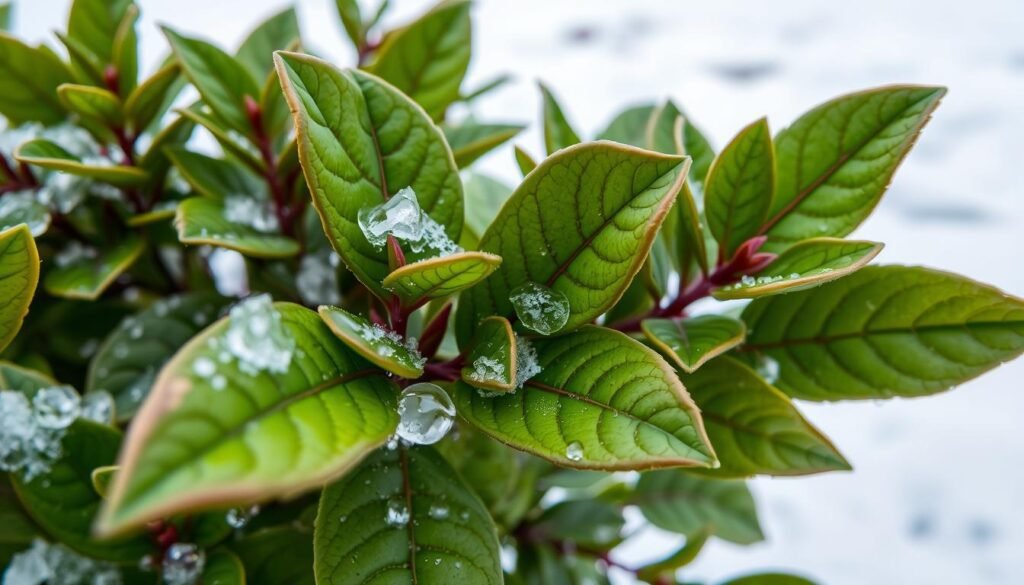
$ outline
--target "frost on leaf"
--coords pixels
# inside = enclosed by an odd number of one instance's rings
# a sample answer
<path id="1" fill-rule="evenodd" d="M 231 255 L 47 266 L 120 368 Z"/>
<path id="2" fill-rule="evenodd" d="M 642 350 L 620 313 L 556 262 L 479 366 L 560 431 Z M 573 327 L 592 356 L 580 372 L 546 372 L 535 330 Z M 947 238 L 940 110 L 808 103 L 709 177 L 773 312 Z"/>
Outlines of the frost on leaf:
<path id="1" fill-rule="evenodd" d="M 20 473 L 25 481 L 30 481 L 36 477 L 48 473 L 53 464 L 60 458 L 62 451 L 61 442 L 67 429 L 81 414 L 81 401 L 78 395 L 72 388 L 64 386 L 39 389 L 31 401 L 22 393 L 17 391 L 0 391 L 0 469 L 14 473 Z"/>
<path id="2" fill-rule="evenodd" d="M 205 552 L 196 545 L 188 543 L 175 543 L 168 548 L 162 563 L 163 582 L 167 585 L 194 585 L 199 583 L 205 564 Z"/>
<path id="3" fill-rule="evenodd" d="M 224 217 L 232 223 L 250 227 L 259 232 L 272 233 L 279 231 L 279 223 L 269 201 L 265 201 L 251 196 L 243 195 L 230 195 L 224 199 Z"/>
<path id="4" fill-rule="evenodd" d="M 247 373 L 254 374 L 263 370 L 280 373 L 287 371 L 292 359 L 296 343 L 284 326 L 281 315 L 274 307 L 270 295 L 263 294 L 250 297 L 230 309 L 229 325 L 226 335 L 227 348 L 232 356 L 238 359 L 240 368 Z"/>
<path id="5" fill-rule="evenodd" d="M 301 261 L 296 278 L 296 287 L 304 303 L 308 305 L 338 305 L 341 300 L 337 273 L 337 269 L 340 263 L 340 258 L 336 252 L 328 248 L 324 248 L 316 252 L 304 255 Z"/>
<path id="6" fill-rule="evenodd" d="M 469 376 L 471 380 L 481 383 L 504 383 L 505 377 L 505 367 L 500 361 L 486 356 L 480 356 L 472 362 L 472 371 Z"/>
<path id="7" fill-rule="evenodd" d="M 31 191 L 22 191 L 7 193 L 0 200 L 0 231 L 23 223 L 27 225 L 33 237 L 38 237 L 45 233 L 49 227 L 51 220 L 50 213 L 46 206 L 36 201 L 35 194 Z"/>
<path id="8" fill-rule="evenodd" d="M 398 437 L 409 443 L 425 445 L 437 443 L 446 435 L 453 425 L 456 412 L 454 404 L 446 392 L 438 386 L 430 383 L 417 383 L 406 388 L 402 393 L 398 406 L 399 422 L 396 432 Z"/>
<path id="9" fill-rule="evenodd" d="M 540 373 L 542 369 L 539 363 L 537 352 L 530 341 L 515 334 L 516 360 L 516 367 L 515 388 L 520 388 L 530 379 Z"/>
<path id="10" fill-rule="evenodd" d="M 120 585 L 123 581 L 119 570 L 112 564 L 94 560 L 81 556 L 65 546 L 58 544 L 50 544 L 40 539 L 35 539 L 30 548 L 13 556 L 3 575 L 3 585 Z"/>
<path id="11" fill-rule="evenodd" d="M 508 298 L 513 306 L 518 317 L 524 326 L 543 335 L 550 335 L 562 329 L 568 321 L 570 310 L 569 302 L 565 295 L 542 285 L 532 282 L 528 282 L 512 290 Z"/>

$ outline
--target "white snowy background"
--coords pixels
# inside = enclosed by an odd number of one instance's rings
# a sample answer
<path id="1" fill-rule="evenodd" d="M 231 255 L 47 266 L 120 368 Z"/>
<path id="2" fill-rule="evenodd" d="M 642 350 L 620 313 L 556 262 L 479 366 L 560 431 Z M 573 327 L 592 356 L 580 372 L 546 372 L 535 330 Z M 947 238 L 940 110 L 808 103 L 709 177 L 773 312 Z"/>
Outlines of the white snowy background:
<path id="1" fill-rule="evenodd" d="M 533 124 L 517 141 L 539 155 L 537 78 L 549 82 L 579 130 L 592 137 L 624 105 L 672 96 L 720 147 L 743 125 L 766 113 L 776 130 L 810 107 L 841 93 L 886 83 L 907 82 L 947 85 L 951 90 L 877 211 L 855 235 L 888 243 L 880 262 L 923 264 L 967 275 L 1023 296 L 1024 200 L 1021 192 L 1024 145 L 1024 3 L 1020 0 L 912 1 L 890 0 L 824 1 L 476 0 L 474 54 L 468 88 L 505 71 L 517 81 L 473 107 L 479 119 Z M 802 404 L 805 414 L 830 435 L 855 467 L 855 472 L 804 479 L 759 479 L 753 483 L 768 541 L 746 549 L 715 541 L 686 572 L 686 578 L 716 580 L 752 569 L 791 569 L 830 584 L 1024 584 L 1024 360 L 947 393 L 925 399 L 830 405 Z M 144 63 L 154 66 L 167 50 L 156 23 L 207 36 L 233 48 L 260 19 L 287 5 L 281 0 L 141 0 Z M 297 0 L 304 35 L 311 48 L 341 64 L 351 64 L 354 56 L 342 37 L 331 0 Z M 64 23 L 66 0 L 16 0 L 16 33 L 41 42 Z M 635 565 L 671 549 L 675 539 L 649 530 L 618 558 Z M 483 159 L 481 168 L 513 181 L 517 176 L 509 147 Z M 428 5 L 424 0 L 397 0 L 388 23 L 399 23 Z"/>

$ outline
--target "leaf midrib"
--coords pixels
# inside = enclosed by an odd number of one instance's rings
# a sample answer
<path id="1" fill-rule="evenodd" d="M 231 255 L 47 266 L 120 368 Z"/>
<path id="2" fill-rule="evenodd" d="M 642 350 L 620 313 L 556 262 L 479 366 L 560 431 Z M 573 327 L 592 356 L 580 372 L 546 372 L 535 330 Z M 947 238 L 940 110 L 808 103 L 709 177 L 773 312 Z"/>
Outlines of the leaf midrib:
<path id="1" fill-rule="evenodd" d="M 877 335 L 888 335 L 909 333 L 914 334 L 949 331 L 959 331 L 965 329 L 979 328 L 983 329 L 1019 326 L 1024 327 L 1024 320 L 1014 320 L 1012 321 L 982 321 L 963 323 L 953 323 L 919 326 L 897 327 L 870 330 L 856 331 L 842 334 L 786 339 L 773 342 L 755 343 L 747 343 L 738 348 L 737 351 L 746 352 L 800 345 L 813 344 L 827 344 L 842 340 L 865 338 Z"/>

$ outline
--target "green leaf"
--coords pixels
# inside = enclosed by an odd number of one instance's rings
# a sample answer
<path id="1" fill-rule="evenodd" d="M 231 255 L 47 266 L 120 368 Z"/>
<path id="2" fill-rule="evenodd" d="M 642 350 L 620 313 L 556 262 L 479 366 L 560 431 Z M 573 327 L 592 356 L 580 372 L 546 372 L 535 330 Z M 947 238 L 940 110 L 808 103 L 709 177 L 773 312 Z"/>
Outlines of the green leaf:
<path id="1" fill-rule="evenodd" d="M 660 470 L 642 474 L 630 503 L 637 505 L 649 522 L 660 528 L 692 537 L 707 532 L 725 540 L 739 544 L 751 544 L 763 540 L 754 501 L 744 481 L 738 480 L 703 479 L 679 470 Z"/>
<path id="2" fill-rule="evenodd" d="M 777 259 L 766 268 L 746 281 L 713 290 L 712 295 L 720 300 L 759 297 L 808 289 L 841 278 L 862 268 L 878 255 L 884 246 L 881 242 L 846 240 L 835 238 L 812 238 L 796 244 L 782 252 Z"/>
<path id="3" fill-rule="evenodd" d="M 772 204 L 775 175 L 775 162 L 771 137 L 766 118 L 762 118 L 743 129 L 722 151 L 712 165 L 707 177 L 705 196 L 705 212 L 709 228 L 719 244 L 719 259 L 729 259 L 740 245 L 757 234 Z"/>
<path id="4" fill-rule="evenodd" d="M 44 290 L 51 295 L 69 299 L 96 300 L 123 273 L 127 270 L 139 259 L 146 247 L 146 241 L 129 233 L 123 240 L 106 249 L 100 250 L 94 257 L 56 268 L 47 273 L 43 281 Z"/>
<path id="5" fill-rule="evenodd" d="M 716 460 L 706 437 L 698 411 L 670 366 L 652 350 L 621 333 L 593 326 L 586 326 L 571 334 L 533 341 L 541 370 L 514 393 L 493 397 L 483 397 L 473 388 L 459 382 L 454 396 L 460 416 L 491 436 L 513 447 L 568 467 L 611 470 L 624 469 L 646 469 L 670 466 L 711 466 Z"/>
<path id="6" fill-rule="evenodd" d="M 15 157 L 18 161 L 55 171 L 64 172 L 93 179 L 120 187 L 134 187 L 145 183 L 149 177 L 146 171 L 136 167 L 119 165 L 94 165 L 85 163 L 55 143 L 42 139 L 34 139 L 20 145 L 15 152 Z"/>
<path id="7" fill-rule="evenodd" d="M 35 242 L 27 225 L 21 224 L 0 232 L 0 351 L 7 347 L 18 333 L 27 314 L 39 280 L 40 261 Z"/>
<path id="8" fill-rule="evenodd" d="M 35 370 L 29 369 L 10 362 L 0 361 L 0 388 L 19 391 L 31 397 L 39 389 L 57 385 L 56 381 L 49 376 Z"/>
<path id="9" fill-rule="evenodd" d="M 423 375 L 423 361 L 419 354 L 408 347 L 400 336 L 382 327 L 377 326 L 361 316 L 355 315 L 337 307 L 323 306 L 319 308 L 320 316 L 332 332 L 351 349 L 370 362 L 386 370 L 404 378 L 415 379 Z"/>
<path id="10" fill-rule="evenodd" d="M 365 35 L 366 31 L 362 19 L 361 12 L 358 0 L 336 0 L 336 7 L 343 26 L 354 47 L 357 51 L 362 49 L 365 44 Z"/>
<path id="11" fill-rule="evenodd" d="M 509 321 L 502 317 L 490 317 L 483 320 L 476 329 L 476 335 L 469 351 L 465 366 L 461 371 L 462 380 L 472 386 L 486 390 L 503 392 L 515 390 L 517 363 L 517 355 L 515 335 Z"/>
<path id="12" fill-rule="evenodd" d="M 816 583 L 803 577 L 788 574 L 778 573 L 760 573 L 731 579 L 720 585 L 816 585 Z"/>
<path id="13" fill-rule="evenodd" d="M 120 128 L 124 122 L 120 101 L 116 95 L 105 89 L 89 86 L 70 84 L 63 84 L 57 88 L 59 97 L 66 108 L 82 117 L 99 123 L 106 128 Z"/>
<path id="14" fill-rule="evenodd" d="M 275 304 L 286 332 L 296 345 L 286 372 L 263 370 L 251 375 L 232 357 L 227 339 L 230 318 L 223 319 L 190 341 L 163 368 L 150 395 L 133 422 L 120 462 L 121 468 L 97 529 L 100 534 L 115 535 L 154 519 L 183 511 L 239 504 L 298 494 L 344 473 L 389 436 L 397 425 L 396 388 L 384 375 L 341 343 L 314 312 L 293 304 Z M 215 365 L 215 373 L 209 376 L 208 365 Z"/>
<path id="15" fill-rule="evenodd" d="M 133 6 L 133 0 L 73 0 L 71 7 L 68 28 L 68 38 L 73 39 L 96 57 L 101 64 L 114 63 L 114 42 L 119 27 L 124 19 L 129 7 Z"/>
<path id="16" fill-rule="evenodd" d="M 108 465 L 97 467 L 92 470 L 90 477 L 93 488 L 97 495 L 104 499 L 106 498 L 109 492 L 109 488 L 119 467 L 115 465 Z"/>
<path id="17" fill-rule="evenodd" d="M 536 161 L 524 150 L 517 145 L 514 148 L 514 153 L 517 165 L 524 177 L 534 170 L 537 165 Z"/>
<path id="18" fill-rule="evenodd" d="M 203 197 L 192 197 L 180 203 L 174 219 L 179 239 L 182 243 L 194 245 L 205 244 L 235 250 L 245 255 L 257 258 L 285 258 L 294 256 L 300 252 L 301 247 L 297 241 L 274 232 L 260 231 L 251 226 L 229 221 L 225 216 L 224 203 Z"/>
<path id="19" fill-rule="evenodd" d="M 468 67 L 471 51 L 471 35 L 470 2 L 466 0 L 443 0 L 431 10 L 410 24 L 390 32 L 385 38 L 368 70 L 420 104 L 432 119 L 441 121 L 448 106 L 459 98 L 459 89 Z"/>
<path id="20" fill-rule="evenodd" d="M 694 374 L 680 376 L 699 407 L 707 426 L 707 431 L 721 462 L 721 467 L 710 472 L 716 476 L 740 477 L 761 474 L 785 476 L 851 469 L 848 463 L 827 438 L 798 412 L 788 397 L 765 382 L 751 369 L 731 357 L 724 357 L 711 362 Z"/>
<path id="21" fill-rule="evenodd" d="M 318 585 L 341 585 L 379 583 L 446 583 L 499 585 L 503 582 L 496 529 L 484 506 L 436 451 L 428 447 L 400 448 L 379 451 L 346 477 L 326 487 L 321 498 L 314 537 L 315 571 Z"/>
<path id="22" fill-rule="evenodd" d="M 710 143 L 700 130 L 689 120 L 684 116 L 684 124 L 682 129 L 684 150 L 683 154 L 689 155 L 693 159 L 692 170 L 689 180 L 691 187 L 699 193 L 703 193 L 706 178 L 715 158 L 715 152 Z"/>
<path id="23" fill-rule="evenodd" d="M 240 196 L 260 199 L 269 197 L 265 183 L 248 169 L 232 161 L 217 159 L 189 150 L 182 146 L 167 148 L 167 154 L 186 180 L 196 191 L 209 198 L 220 201 L 229 196 Z"/>
<path id="24" fill-rule="evenodd" d="M 480 124 L 470 120 L 456 126 L 447 125 L 441 126 L 447 141 L 452 150 L 456 165 L 460 168 L 465 168 L 483 155 L 509 140 L 523 130 L 525 126 L 505 124 Z"/>
<path id="25" fill-rule="evenodd" d="M 260 91 L 257 83 L 241 62 L 210 43 L 200 40 L 183 36 L 166 27 L 162 28 L 186 76 L 195 87 L 205 103 L 213 112 L 216 117 L 230 128 L 246 136 L 252 136 L 254 131 L 247 113 L 245 100 L 246 96 L 254 100 L 259 99 Z"/>
<path id="26" fill-rule="evenodd" d="M 121 433 L 111 427 L 79 418 L 68 428 L 62 440 L 62 454 L 48 473 L 41 475 L 26 483 L 18 476 L 11 477 L 18 496 L 32 520 L 54 539 L 88 556 L 111 561 L 136 562 L 143 556 L 154 551 L 149 539 L 143 536 L 105 542 L 94 539 L 91 532 L 94 519 L 102 503 L 102 498 L 94 489 L 91 477 L 93 470 L 113 463 L 121 442 Z"/>
<path id="27" fill-rule="evenodd" d="M 917 267 L 891 266 L 869 266 L 847 277 L 809 290 L 754 300 L 742 313 L 750 334 L 741 351 L 759 353 L 778 363 L 779 375 L 776 385 L 790 396 L 811 400 L 861 399 L 920 396 L 937 393 L 975 377 L 1024 352 L 1024 301 L 990 287 L 953 274 Z"/>
<path id="28" fill-rule="evenodd" d="M 267 19 L 248 35 L 239 47 L 236 57 L 248 70 L 253 79 L 260 80 L 265 78 L 274 70 L 273 55 L 274 51 L 288 48 L 292 43 L 299 40 L 300 32 L 295 7 L 288 7 Z"/>
<path id="29" fill-rule="evenodd" d="M 10 0 L 0 3 L 0 30 L 5 31 L 10 31 L 11 27 L 11 12 L 12 6 Z"/>
<path id="30" fill-rule="evenodd" d="M 546 85 L 539 83 L 543 99 L 544 141 L 547 153 L 551 155 L 557 151 L 580 143 L 581 139 L 569 123 L 559 104 L 554 96 Z"/>
<path id="31" fill-rule="evenodd" d="M 259 174 L 264 173 L 265 163 L 259 158 L 259 154 L 252 145 L 238 139 L 237 135 L 233 135 L 228 131 L 221 127 L 220 123 L 212 118 L 192 109 L 178 109 L 178 113 L 193 123 L 201 126 L 209 132 L 227 154 L 234 157 Z"/>
<path id="32" fill-rule="evenodd" d="M 132 3 L 127 9 L 115 33 L 113 41 L 113 54 L 111 62 L 116 68 L 118 84 L 118 96 L 128 96 L 136 88 L 138 80 L 138 39 L 136 26 L 139 16 L 139 9 Z"/>
<path id="33" fill-rule="evenodd" d="M 671 580 L 678 569 L 693 562 L 702 550 L 708 539 L 708 535 L 703 532 L 687 537 L 684 545 L 668 556 L 660 560 L 642 567 L 637 572 L 637 578 L 647 582 L 653 582 L 657 583 L 659 578 Z"/>
<path id="34" fill-rule="evenodd" d="M 179 116 L 164 127 L 154 136 L 149 147 L 138 162 L 138 166 L 148 172 L 152 180 L 164 179 L 171 166 L 170 160 L 166 154 L 166 147 L 184 144 L 189 140 L 195 128 L 195 122 L 183 116 Z"/>
<path id="35" fill-rule="evenodd" d="M 367 241 L 357 222 L 359 209 L 377 204 L 406 187 L 414 189 L 421 209 L 443 226 L 449 238 L 457 241 L 462 231 L 462 186 L 451 154 L 440 131 L 417 105 L 390 86 L 377 78 L 356 70 L 339 70 L 321 60 L 306 55 L 278 52 L 277 65 L 282 84 L 295 117 L 300 161 L 317 210 L 335 249 L 360 281 L 382 298 L 389 296 L 380 283 L 389 272 L 386 251 L 376 248 Z"/>
<path id="36" fill-rule="evenodd" d="M 512 189 L 503 183 L 487 175 L 474 172 L 466 175 L 464 179 L 465 209 L 465 228 L 479 239 L 493 221 L 502 206 L 512 193 Z"/>
<path id="37" fill-rule="evenodd" d="M 69 58 L 71 72 L 74 80 L 80 83 L 101 86 L 105 86 L 104 71 L 104 64 L 100 62 L 98 57 L 91 52 L 84 44 L 59 32 L 54 34 L 67 50 Z"/>
<path id="38" fill-rule="evenodd" d="M 760 230 L 770 236 L 764 250 L 777 252 L 800 240 L 817 236 L 844 236 L 850 233 L 870 214 L 890 183 L 894 173 L 946 92 L 945 88 L 903 85 L 883 87 L 842 96 L 815 108 L 778 134 L 775 140 L 777 171 L 774 201 L 768 219 Z"/>
<path id="39" fill-rule="evenodd" d="M 492 254 L 480 252 L 461 252 L 441 257 L 432 258 L 404 265 L 391 273 L 381 282 L 384 288 L 392 291 L 405 301 L 411 302 L 426 298 L 442 298 L 459 292 L 475 285 L 491 275 L 501 265 L 501 258 Z"/>
<path id="40" fill-rule="evenodd" d="M 132 418 L 155 380 L 156 373 L 173 355 L 176 351 L 203 328 L 215 320 L 227 300 L 213 293 L 191 293 L 158 301 L 148 309 L 124 319 L 109 335 L 91 359 L 85 387 L 87 392 L 106 391 L 114 397 L 118 422 L 126 422 Z"/>
<path id="41" fill-rule="evenodd" d="M 527 282 L 542 284 L 568 297 L 571 311 L 565 332 L 591 321 L 614 305 L 642 266 L 656 234 L 682 186 L 688 165 L 688 159 L 649 152 L 609 142 L 594 142 L 566 149 L 548 158 L 518 186 L 480 241 L 479 250 L 502 256 L 502 265 L 491 277 L 461 295 L 456 324 L 460 342 L 466 342 L 479 319 L 492 315 L 508 316 L 514 314 L 508 293 Z"/>
<path id="42" fill-rule="evenodd" d="M 0 68 L 4 73 L 0 83 L 0 113 L 8 119 L 11 126 L 34 121 L 48 125 L 63 121 L 66 116 L 64 109 L 57 96 L 57 87 L 63 83 L 72 81 L 71 75 L 64 64 L 51 51 L 32 47 L 5 33 L 0 32 Z"/>
<path id="43" fill-rule="evenodd" d="M 247 582 L 256 585 L 315 585 L 313 570 L 314 559 L 311 532 L 307 529 L 290 524 L 263 530 L 247 536 L 231 544 L 232 550 L 239 556 L 243 563 Z"/>
<path id="44" fill-rule="evenodd" d="M 130 93 L 125 101 L 124 110 L 125 116 L 131 123 L 133 129 L 138 132 L 148 127 L 165 109 L 165 105 L 172 94 L 172 90 L 177 87 L 181 69 L 177 62 L 173 62 L 158 70 Z"/>
<path id="45" fill-rule="evenodd" d="M 648 138 L 647 133 L 649 121 L 656 106 L 646 104 L 631 107 L 619 113 L 609 124 L 604 131 L 598 134 L 598 139 L 609 140 L 641 148 L 648 147 Z"/>
<path id="46" fill-rule="evenodd" d="M 667 319 L 645 319 L 641 324 L 642 330 L 652 344 L 685 372 L 692 373 L 710 360 L 741 344 L 747 331 L 742 321 L 719 315 L 701 315 L 696 317 Z"/>
<path id="47" fill-rule="evenodd" d="M 499 527 L 511 528 L 517 526 L 522 516 L 534 502 L 536 471 L 542 462 L 531 458 L 531 464 L 526 464 L 518 451 L 513 450 L 468 426 L 460 426 L 457 432 L 451 432 L 436 447 L 467 485 L 483 502 Z M 517 496 L 524 493 L 528 499 L 523 506 L 523 498 Z"/>
<path id="48" fill-rule="evenodd" d="M 0 526 L 5 527 L 0 533 L 0 565 L 7 567 L 11 556 L 30 547 L 34 539 L 41 536 L 40 531 L 24 510 L 14 491 L 7 474 L 2 474 L 0 478 Z"/>
<path id="49" fill-rule="evenodd" d="M 595 499 L 587 500 L 570 500 L 557 503 L 546 510 L 535 522 L 531 523 L 531 527 L 547 538 L 571 542 L 588 551 L 608 551 L 623 540 L 622 534 L 625 524 L 621 509 L 616 503 Z"/>
<path id="50" fill-rule="evenodd" d="M 202 585 L 246 585 L 246 574 L 241 561 L 235 554 L 223 549 L 219 549 L 212 552 L 207 556 L 201 579 Z"/>

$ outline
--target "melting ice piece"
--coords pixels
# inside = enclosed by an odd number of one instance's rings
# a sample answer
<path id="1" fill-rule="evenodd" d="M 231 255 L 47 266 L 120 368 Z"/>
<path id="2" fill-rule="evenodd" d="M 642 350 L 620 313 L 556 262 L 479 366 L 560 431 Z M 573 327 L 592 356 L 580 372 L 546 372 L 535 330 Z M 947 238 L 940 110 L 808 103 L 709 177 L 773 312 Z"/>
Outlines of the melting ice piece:
<path id="1" fill-rule="evenodd" d="M 437 385 L 429 383 L 418 383 L 409 386 L 403 391 L 399 401 L 398 412 L 400 418 L 396 433 L 402 439 L 411 444 L 433 444 L 439 441 L 446 435 L 453 425 L 456 412 L 455 407 L 447 393 Z"/>
<path id="2" fill-rule="evenodd" d="M 530 379 L 540 373 L 542 369 L 539 363 L 537 352 L 530 341 L 517 335 L 514 337 L 516 349 L 516 367 L 515 388 L 520 388 Z"/>
<path id="3" fill-rule="evenodd" d="M 308 305 L 336 305 L 340 303 L 340 298 L 337 274 L 337 268 L 340 262 L 340 258 L 337 253 L 329 248 L 324 248 L 314 253 L 303 255 L 296 278 L 296 286 L 304 303 Z"/>
<path id="4" fill-rule="evenodd" d="M 504 383 L 505 367 L 500 361 L 486 356 L 481 356 L 473 361 L 472 367 L 472 371 L 469 376 L 471 380 L 482 383 L 495 382 Z"/>
<path id="5" fill-rule="evenodd" d="M 110 393 L 103 391 L 94 391 L 85 395 L 81 403 L 81 417 L 96 422 L 104 424 L 108 424 L 112 422 L 115 408 L 114 400 Z"/>
<path id="6" fill-rule="evenodd" d="M 398 239 L 409 241 L 419 241 L 422 235 L 423 225 L 422 220 L 424 216 L 417 201 L 416 195 L 412 188 L 407 187 L 400 190 L 386 201 L 378 205 L 361 209 L 358 213 L 358 223 L 365 237 L 373 246 L 380 248 L 384 246 L 389 234 Z"/>
<path id="7" fill-rule="evenodd" d="M 423 229 L 421 237 L 411 242 L 410 247 L 413 252 L 420 253 L 428 251 L 431 256 L 447 256 L 461 251 L 462 249 L 454 242 L 449 238 L 443 226 L 424 213 L 422 220 Z"/>
<path id="8" fill-rule="evenodd" d="M 509 297 L 517 315 L 526 327 L 543 335 L 550 335 L 562 329 L 568 320 L 570 311 L 569 302 L 565 295 L 542 285 L 532 282 L 528 282 L 512 290 Z"/>
<path id="9" fill-rule="evenodd" d="M 260 509 L 258 505 L 251 505 L 253 506 L 238 508 L 231 508 L 226 514 L 225 520 L 228 525 L 236 529 L 242 529 L 259 513 Z"/>
<path id="10" fill-rule="evenodd" d="M 260 232 L 270 233 L 279 231 L 279 223 L 269 201 L 265 201 L 248 195 L 229 195 L 224 200 L 224 216 L 228 221 L 250 227 Z"/>
<path id="11" fill-rule="evenodd" d="M 199 582 L 205 563 L 205 552 L 196 545 L 189 543 L 176 543 L 167 548 L 162 565 L 163 578 L 165 585 L 193 585 Z"/>
<path id="12" fill-rule="evenodd" d="M 86 558 L 59 544 L 50 544 L 40 539 L 35 539 L 30 548 L 13 556 L 4 575 L 3 585 L 57 585 L 61 584 L 120 585 L 122 580 L 119 570 L 112 564 Z"/>
<path id="13" fill-rule="evenodd" d="M 40 236 L 46 232 L 50 224 L 51 218 L 48 208 L 36 200 L 35 195 L 32 191 L 19 191 L 5 194 L 0 200 L 0 231 L 25 222 L 34 238 Z"/>
<path id="14" fill-rule="evenodd" d="M 583 446 L 578 442 L 575 441 L 568 444 L 566 448 L 566 456 L 569 460 L 574 461 L 580 461 L 583 457 L 584 453 Z"/>
<path id="15" fill-rule="evenodd" d="M 60 457 L 62 450 L 61 442 L 66 427 L 48 428 L 40 425 L 36 410 L 25 395 L 16 391 L 0 391 L 0 470 L 20 473 L 25 481 L 30 481 L 36 477 L 48 472 L 55 461 Z M 63 404 L 58 399 L 55 405 L 51 400 L 53 396 L 42 399 L 46 409 L 44 417 L 52 424 L 64 424 Z M 51 406 L 59 407 L 55 412 Z"/>
<path id="16" fill-rule="evenodd" d="M 269 295 L 260 294 L 247 299 L 231 308 L 228 330 L 225 337 L 228 350 L 238 359 L 240 368 L 247 373 L 254 374 L 261 370 L 282 373 L 288 370 L 296 345 L 295 340 L 283 325 L 281 315 L 274 306 Z"/>
<path id="17" fill-rule="evenodd" d="M 388 500 L 385 520 L 388 525 L 393 526 L 404 526 L 408 524 L 410 517 L 410 513 L 408 508 L 404 499 L 397 497 L 393 497 Z"/>
<path id="18" fill-rule="evenodd" d="M 33 413 L 36 424 L 47 429 L 65 429 L 81 414 L 81 399 L 75 390 L 68 386 L 56 386 L 38 390 L 33 399 Z"/>

